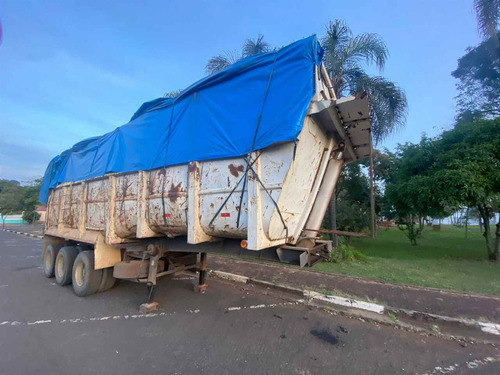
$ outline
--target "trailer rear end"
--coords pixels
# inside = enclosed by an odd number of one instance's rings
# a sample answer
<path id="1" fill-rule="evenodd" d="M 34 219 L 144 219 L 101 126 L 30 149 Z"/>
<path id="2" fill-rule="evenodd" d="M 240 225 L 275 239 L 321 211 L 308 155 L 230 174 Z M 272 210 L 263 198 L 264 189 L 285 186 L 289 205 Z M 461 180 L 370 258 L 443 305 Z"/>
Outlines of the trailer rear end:
<path id="1" fill-rule="evenodd" d="M 158 277 L 185 272 L 198 272 L 199 278 L 195 290 L 206 290 L 207 252 L 237 249 L 250 252 L 275 251 L 281 261 L 297 260 L 301 266 L 310 265 L 331 251 L 331 242 L 320 239 L 318 232 L 343 165 L 369 155 L 371 144 L 368 98 L 365 93 L 346 98 L 337 99 L 324 67 L 316 64 L 313 70 L 313 91 L 296 140 L 276 143 L 260 149 L 252 148 L 247 154 L 208 160 L 197 160 L 149 169 L 108 173 L 95 177 L 59 183 L 49 193 L 43 255 L 45 275 L 49 277 L 55 276 L 59 285 L 72 284 L 77 295 L 83 296 L 109 289 L 117 278 L 149 285 L 148 300 L 152 301 Z M 272 81 L 272 69 L 267 88 Z"/>

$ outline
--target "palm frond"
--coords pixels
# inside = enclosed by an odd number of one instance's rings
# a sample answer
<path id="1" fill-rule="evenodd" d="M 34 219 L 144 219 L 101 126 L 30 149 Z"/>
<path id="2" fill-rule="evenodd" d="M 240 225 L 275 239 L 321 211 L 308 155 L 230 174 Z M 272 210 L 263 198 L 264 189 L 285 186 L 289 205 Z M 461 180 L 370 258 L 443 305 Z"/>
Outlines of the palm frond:
<path id="1" fill-rule="evenodd" d="M 347 25 L 344 20 L 336 19 L 334 22 L 330 21 L 326 28 L 326 35 L 321 41 L 326 53 L 330 52 L 332 53 L 337 50 L 338 46 L 346 45 L 352 37 L 352 33 L 350 29 Z"/>
<path id="2" fill-rule="evenodd" d="M 377 34 L 365 33 L 351 39 L 345 49 L 344 54 L 344 60 L 348 63 L 350 59 L 356 61 L 361 59 L 368 63 L 373 63 L 381 70 L 383 69 L 389 55 L 389 52 L 385 43 Z"/>
<path id="3" fill-rule="evenodd" d="M 500 21 L 500 0 L 474 0 L 474 9 L 477 18 L 479 31 L 485 37 L 495 36 L 495 32 L 498 25 Z"/>
<path id="4" fill-rule="evenodd" d="M 250 39 L 246 39 L 242 49 L 242 55 L 243 57 L 247 57 L 266 52 L 269 52 L 271 49 L 270 45 L 265 41 L 264 40 L 264 36 L 260 33 L 257 38 L 254 40 Z"/>
<path id="5" fill-rule="evenodd" d="M 236 62 L 241 60 L 242 56 L 236 51 L 229 51 L 222 54 L 213 57 L 209 59 L 205 68 L 207 74 L 212 74 L 224 69 Z"/>

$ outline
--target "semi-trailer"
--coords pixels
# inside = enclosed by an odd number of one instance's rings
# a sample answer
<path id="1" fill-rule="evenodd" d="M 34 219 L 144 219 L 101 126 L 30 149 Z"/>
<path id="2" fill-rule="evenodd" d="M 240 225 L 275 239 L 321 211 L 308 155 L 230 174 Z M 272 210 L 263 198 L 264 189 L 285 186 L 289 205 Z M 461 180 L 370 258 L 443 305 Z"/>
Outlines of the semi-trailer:
<path id="1" fill-rule="evenodd" d="M 82 141 L 52 160 L 44 176 L 40 199 L 48 205 L 43 244 L 43 267 L 46 277 L 55 277 L 58 285 L 71 285 L 79 297 L 110 289 L 118 278 L 149 285 L 147 308 L 153 308 L 154 290 L 158 277 L 192 271 L 198 273 L 197 292 L 206 290 L 207 253 L 232 248 L 250 252 L 274 250 L 281 261 L 296 259 L 301 266 L 310 265 L 331 251 L 331 241 L 322 240 L 318 232 L 343 165 L 368 156 L 371 148 L 371 126 L 367 93 L 338 99 L 322 61 L 323 51 L 315 36 L 294 43 L 279 50 L 250 57 L 199 81 L 172 98 L 160 98 L 143 104 L 128 123 L 103 136 Z"/>

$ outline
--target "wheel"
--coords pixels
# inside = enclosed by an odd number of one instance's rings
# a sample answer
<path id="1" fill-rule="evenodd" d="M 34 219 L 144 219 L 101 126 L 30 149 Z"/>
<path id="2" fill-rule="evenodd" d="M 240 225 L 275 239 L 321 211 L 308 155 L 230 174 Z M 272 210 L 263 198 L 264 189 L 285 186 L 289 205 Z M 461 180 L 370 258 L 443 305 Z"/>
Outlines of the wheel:
<path id="1" fill-rule="evenodd" d="M 77 256 L 73 265 L 72 274 L 72 278 L 73 288 L 76 295 L 82 297 L 96 293 L 100 286 L 103 274 L 102 270 L 94 270 L 94 251 L 82 251 Z"/>
<path id="2" fill-rule="evenodd" d="M 103 268 L 102 271 L 103 272 L 102 279 L 100 285 L 98 289 L 98 292 L 103 292 L 108 290 L 112 288 L 117 280 L 113 277 L 113 267 Z"/>
<path id="3" fill-rule="evenodd" d="M 78 250 L 74 247 L 70 246 L 62 247 L 56 257 L 55 267 L 54 274 L 55 272 L 56 283 L 61 286 L 69 285 L 72 281 L 72 273 L 73 265 L 78 254 Z"/>
<path id="4" fill-rule="evenodd" d="M 42 259 L 42 265 L 44 274 L 47 278 L 51 278 L 54 277 L 55 262 L 57 255 L 60 249 L 50 243 L 44 250 L 43 252 Z"/>

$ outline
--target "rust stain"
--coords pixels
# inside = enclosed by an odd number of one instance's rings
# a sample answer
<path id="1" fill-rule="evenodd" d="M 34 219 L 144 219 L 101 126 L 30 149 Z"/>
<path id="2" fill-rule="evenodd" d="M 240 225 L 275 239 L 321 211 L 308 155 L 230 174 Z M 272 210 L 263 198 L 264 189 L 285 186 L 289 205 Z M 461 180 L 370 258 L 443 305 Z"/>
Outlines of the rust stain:
<path id="1" fill-rule="evenodd" d="M 196 170 L 196 163 L 194 162 L 190 162 L 189 165 L 189 172 L 195 172 Z"/>
<path id="2" fill-rule="evenodd" d="M 242 165 L 236 166 L 232 164 L 231 163 L 228 167 L 230 172 L 234 177 L 238 177 L 239 176 L 239 172 L 243 172 L 244 170 L 244 166 Z"/>
<path id="3" fill-rule="evenodd" d="M 175 185 L 172 183 L 170 188 L 168 192 L 168 197 L 171 203 L 175 203 L 176 202 L 180 192 L 182 191 L 181 187 L 182 183 L 181 182 L 176 185 Z"/>

